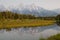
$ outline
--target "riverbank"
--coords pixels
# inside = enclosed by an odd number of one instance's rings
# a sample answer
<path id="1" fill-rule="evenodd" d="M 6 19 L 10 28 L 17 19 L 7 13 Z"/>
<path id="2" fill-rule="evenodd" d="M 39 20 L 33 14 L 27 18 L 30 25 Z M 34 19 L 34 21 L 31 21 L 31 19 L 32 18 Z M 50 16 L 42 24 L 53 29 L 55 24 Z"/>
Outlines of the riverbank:
<path id="1" fill-rule="evenodd" d="M 55 34 L 57 35 L 54 35 L 50 37 L 46 38 L 48 39 L 41 38 L 40 40 L 60 40 L 60 34 Z"/>
<path id="2" fill-rule="evenodd" d="M 14 28 L 27 27 L 31 27 L 42 26 L 46 26 L 51 25 L 55 23 L 55 20 L 47 20 L 35 19 L 28 19 L 20 20 L 16 19 L 18 20 L 1 20 L 0 23 L 0 29 L 7 28 Z"/>

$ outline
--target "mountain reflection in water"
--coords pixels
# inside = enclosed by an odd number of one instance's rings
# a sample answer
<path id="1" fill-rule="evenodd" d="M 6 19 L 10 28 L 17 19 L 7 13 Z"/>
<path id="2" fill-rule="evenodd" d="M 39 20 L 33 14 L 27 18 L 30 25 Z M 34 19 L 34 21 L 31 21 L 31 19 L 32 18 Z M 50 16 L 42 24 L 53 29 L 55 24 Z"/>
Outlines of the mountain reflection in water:
<path id="1" fill-rule="evenodd" d="M 54 25 L 41 27 L 37 27 L 31 28 L 33 27 L 29 28 L 23 28 L 11 29 L 11 31 L 1 30 L 0 31 L 0 40 L 37 40 L 42 37 L 46 38 L 52 35 L 54 35 L 58 33 L 60 33 L 60 27 L 55 24 Z"/>

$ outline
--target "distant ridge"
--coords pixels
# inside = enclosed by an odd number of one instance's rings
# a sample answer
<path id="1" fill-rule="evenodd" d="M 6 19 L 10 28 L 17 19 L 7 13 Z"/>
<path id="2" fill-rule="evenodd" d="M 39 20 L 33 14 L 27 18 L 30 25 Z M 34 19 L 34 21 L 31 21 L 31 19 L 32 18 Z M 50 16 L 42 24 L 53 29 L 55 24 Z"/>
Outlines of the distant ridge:
<path id="1" fill-rule="evenodd" d="M 56 9 L 53 10 L 53 11 L 59 14 L 60 14 L 60 8 Z"/>

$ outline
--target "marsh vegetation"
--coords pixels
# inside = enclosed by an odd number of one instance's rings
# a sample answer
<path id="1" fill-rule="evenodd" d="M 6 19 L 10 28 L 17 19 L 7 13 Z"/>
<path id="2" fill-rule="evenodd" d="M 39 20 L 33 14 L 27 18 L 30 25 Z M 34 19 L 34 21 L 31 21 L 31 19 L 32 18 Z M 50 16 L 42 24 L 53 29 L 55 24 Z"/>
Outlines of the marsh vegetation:
<path id="1" fill-rule="evenodd" d="M 32 27 L 30 26 L 34 27 L 39 26 L 43 26 L 54 25 L 52 24 L 56 23 L 56 17 L 42 17 L 38 16 L 40 17 L 33 15 L 29 14 L 25 14 L 15 13 L 8 11 L 3 11 L 5 12 L 0 12 L 0 29 L 9 29 L 14 28 L 27 27 Z M 57 20 L 58 20 L 58 19 L 57 18 Z"/>
<path id="2" fill-rule="evenodd" d="M 60 34 L 56 34 L 56 35 L 51 36 L 46 39 L 42 38 L 39 40 L 60 40 Z"/>

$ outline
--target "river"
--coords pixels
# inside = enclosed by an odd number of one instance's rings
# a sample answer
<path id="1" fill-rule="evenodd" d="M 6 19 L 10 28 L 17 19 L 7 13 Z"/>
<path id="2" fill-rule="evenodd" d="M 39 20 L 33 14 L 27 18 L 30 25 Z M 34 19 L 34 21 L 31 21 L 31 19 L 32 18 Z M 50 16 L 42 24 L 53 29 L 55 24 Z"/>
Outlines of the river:
<path id="1" fill-rule="evenodd" d="M 11 31 L 1 30 L 0 31 L 0 40 L 39 40 L 39 38 L 43 38 L 41 37 L 45 38 L 49 37 L 58 33 L 60 33 L 60 27 L 56 24 L 48 26 L 37 27 L 31 28 L 33 27 L 29 28 L 21 28 L 15 29 L 11 29 Z"/>

